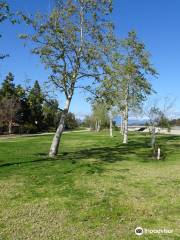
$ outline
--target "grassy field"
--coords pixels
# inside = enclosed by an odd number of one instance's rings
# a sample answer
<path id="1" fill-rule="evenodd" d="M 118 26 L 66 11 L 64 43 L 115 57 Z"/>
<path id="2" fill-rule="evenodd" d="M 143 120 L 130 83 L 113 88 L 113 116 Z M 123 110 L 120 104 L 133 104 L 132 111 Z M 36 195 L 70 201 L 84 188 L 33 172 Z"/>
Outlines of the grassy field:
<path id="1" fill-rule="evenodd" d="M 152 159 L 149 144 L 150 140 L 148 135 L 130 135 L 129 145 L 122 145 L 118 131 L 112 139 L 106 132 L 98 133 L 85 132 L 83 133 L 68 133 L 63 136 L 62 149 L 61 153 L 56 160 L 47 159 L 47 155 L 52 136 L 21 137 L 15 138 L 0 139 L 0 240 L 22 240 L 26 239 L 41 240 L 51 239 L 74 240 L 101 240 L 162 239 L 180 239 L 180 197 L 179 193 L 180 185 L 180 137 L 172 136 L 160 136 L 159 141 L 166 155 L 165 159 L 159 161 Z M 173 230 L 173 234 L 147 234 L 140 237 L 134 234 L 134 229 L 138 226 L 150 229 L 159 229 L 164 228 Z"/>

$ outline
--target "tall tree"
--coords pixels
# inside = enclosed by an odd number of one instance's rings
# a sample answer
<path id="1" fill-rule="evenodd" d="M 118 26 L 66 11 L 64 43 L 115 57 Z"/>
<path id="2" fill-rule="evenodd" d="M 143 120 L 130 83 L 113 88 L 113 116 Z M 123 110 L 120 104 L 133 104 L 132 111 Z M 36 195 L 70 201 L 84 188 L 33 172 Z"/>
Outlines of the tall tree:
<path id="1" fill-rule="evenodd" d="M 95 120 L 93 116 L 94 115 L 86 115 L 83 121 L 83 125 L 86 127 L 87 127 L 91 130 L 93 130 L 95 125 Z"/>
<path id="2" fill-rule="evenodd" d="M 14 76 L 10 71 L 2 83 L 2 85 L 0 91 L 0 96 L 3 97 L 10 97 L 14 95 L 16 95 L 16 88 L 14 82 Z"/>
<path id="3" fill-rule="evenodd" d="M 35 126 L 37 126 L 37 129 L 40 130 L 42 129 L 43 117 L 43 96 L 40 85 L 39 85 L 38 81 L 35 81 L 34 85 L 30 91 L 30 92 L 28 96 L 28 103 L 30 108 L 31 116 L 30 114 L 31 120 L 30 118 L 31 123 Z"/>
<path id="4" fill-rule="evenodd" d="M 47 129 L 52 128 L 56 129 L 60 115 L 61 114 L 59 109 L 59 105 L 57 100 L 49 99 L 51 100 L 45 101 L 44 100 L 43 107 L 43 112 L 44 120 L 44 124 Z"/>
<path id="5" fill-rule="evenodd" d="M 13 124 L 13 121 L 17 123 L 21 124 L 28 120 L 30 114 L 25 91 L 21 85 L 16 86 L 14 82 L 14 76 L 10 71 L 2 83 L 0 90 L 0 95 L 1 115 L 1 120 L 4 119 L 9 120 L 11 115 L 12 115 L 10 123 Z M 10 110 L 9 114 L 8 112 L 8 107 Z M 7 109 L 4 108 L 7 107 Z M 14 111 L 13 109 L 14 106 Z"/>
<path id="6" fill-rule="evenodd" d="M 66 115 L 65 129 L 69 130 L 72 129 L 70 130 L 77 128 L 78 126 L 78 122 L 74 114 L 70 112 Z"/>
<path id="7" fill-rule="evenodd" d="M 96 131 L 98 132 L 102 129 L 100 128 L 108 127 L 109 123 L 109 120 L 107 106 L 102 102 L 97 102 L 97 101 L 93 103 L 92 108 L 92 118 L 93 116 L 95 126 L 94 126 Z"/>
<path id="8" fill-rule="evenodd" d="M 141 104 L 146 100 L 146 96 L 152 93 L 152 88 L 151 84 L 148 79 L 150 75 L 155 77 L 156 71 L 152 66 L 149 59 L 150 55 L 145 48 L 145 44 L 138 40 L 136 32 L 132 31 L 133 32 L 129 32 L 128 37 L 121 42 L 122 49 L 124 53 L 123 52 L 122 75 L 122 92 L 123 100 L 122 104 L 124 109 L 123 113 L 124 121 L 124 132 L 123 143 L 127 143 L 128 139 L 128 116 L 129 110 L 141 107 Z"/>
<path id="9" fill-rule="evenodd" d="M 16 86 L 16 95 L 18 100 L 20 104 L 20 108 L 17 114 L 17 119 L 19 124 L 24 124 L 30 122 L 31 114 L 30 107 L 28 101 L 28 95 L 26 89 L 24 89 L 20 84 Z"/>
<path id="10" fill-rule="evenodd" d="M 52 142 L 49 154 L 50 157 L 57 155 L 60 141 L 63 131 L 67 114 L 76 88 L 90 89 L 99 78 L 103 71 L 102 69 L 107 58 L 106 57 L 110 48 L 112 25 L 107 18 L 112 9 L 112 0 L 60 0 L 56 2 L 56 7 L 49 16 L 42 16 L 39 14 L 33 19 L 23 15 L 23 19 L 27 22 L 26 23 L 32 26 L 35 34 L 31 35 L 22 34 L 20 38 L 29 39 L 36 43 L 36 47 L 33 49 L 33 53 L 38 54 L 45 66 L 51 70 L 51 74 L 49 78 L 50 82 L 65 96 L 65 105 L 63 109 L 57 130 Z M 84 81 L 85 78 L 89 78 L 92 80 L 90 85 L 88 81 Z"/>
<path id="11" fill-rule="evenodd" d="M 118 47 L 118 40 L 116 50 L 111 56 L 111 65 L 107 67 L 109 68 L 108 74 L 104 80 L 102 87 L 100 88 L 100 92 L 102 92 L 105 99 L 113 105 L 118 107 L 120 112 L 123 125 L 123 143 L 128 143 L 128 126 L 129 110 L 133 111 L 138 108 L 141 108 L 142 104 L 146 99 L 147 95 L 151 94 L 153 90 L 149 79 L 150 76 L 156 76 L 156 71 L 152 66 L 149 59 L 150 56 L 148 52 L 146 51 L 144 43 L 138 40 L 136 33 L 133 31 L 128 33 L 128 37 L 120 42 Z"/>

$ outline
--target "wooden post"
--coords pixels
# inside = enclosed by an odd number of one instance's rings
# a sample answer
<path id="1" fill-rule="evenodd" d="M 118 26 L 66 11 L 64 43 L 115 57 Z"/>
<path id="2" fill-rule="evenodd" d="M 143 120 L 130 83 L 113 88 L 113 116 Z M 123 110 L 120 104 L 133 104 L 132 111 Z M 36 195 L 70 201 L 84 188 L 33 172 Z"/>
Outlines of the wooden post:
<path id="1" fill-rule="evenodd" d="M 161 152 L 160 148 L 158 146 L 157 155 L 157 160 L 160 160 L 160 156 Z"/>

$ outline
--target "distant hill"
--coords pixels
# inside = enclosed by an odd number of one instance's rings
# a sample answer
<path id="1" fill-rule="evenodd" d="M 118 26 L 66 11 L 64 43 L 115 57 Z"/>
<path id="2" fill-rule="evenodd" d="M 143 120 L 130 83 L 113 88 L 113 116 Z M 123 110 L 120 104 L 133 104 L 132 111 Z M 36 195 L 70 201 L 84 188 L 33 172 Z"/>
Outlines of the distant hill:
<path id="1" fill-rule="evenodd" d="M 146 120 L 144 119 L 139 120 L 141 119 L 131 119 L 130 117 L 129 122 L 130 127 L 132 125 L 136 125 L 140 126 L 145 124 L 146 122 Z M 119 117 L 115 117 L 114 120 L 116 123 L 116 125 L 120 125 L 121 121 L 121 118 Z"/>

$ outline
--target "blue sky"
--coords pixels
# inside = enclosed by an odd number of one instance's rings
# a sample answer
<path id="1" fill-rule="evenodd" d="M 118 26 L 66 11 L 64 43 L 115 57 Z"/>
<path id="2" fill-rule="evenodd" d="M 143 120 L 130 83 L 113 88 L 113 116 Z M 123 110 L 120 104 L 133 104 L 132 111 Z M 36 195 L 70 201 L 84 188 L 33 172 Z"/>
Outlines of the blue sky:
<path id="1" fill-rule="evenodd" d="M 125 37 L 128 31 L 133 29 L 137 31 L 139 38 L 146 44 L 147 48 L 152 54 L 152 62 L 158 71 L 160 76 L 152 82 L 155 90 L 156 90 L 158 95 L 151 97 L 157 99 L 168 95 L 169 96 L 176 99 L 174 110 L 180 118 L 180 63 L 180 33 L 179 29 L 180 17 L 179 11 L 180 7 L 180 0 L 153 0 L 149 1 L 141 0 L 114 0 L 114 10 L 112 18 L 116 28 L 116 34 L 120 37 Z M 48 73 L 40 62 L 37 56 L 32 55 L 30 52 L 30 44 L 26 47 L 23 46 L 23 41 L 18 39 L 18 34 L 23 33 L 27 30 L 24 25 L 18 25 L 12 26 L 7 23 L 3 23 L 0 27 L 0 31 L 3 36 L 0 40 L 0 51 L 10 53 L 10 57 L 0 62 L 0 83 L 4 79 L 5 75 L 10 71 L 14 74 L 16 83 L 24 83 L 25 79 L 31 79 L 32 84 L 36 79 L 42 82 L 48 79 Z M 50 0 L 8 0 L 9 3 L 13 10 L 22 10 L 26 12 L 34 12 L 38 10 L 45 12 L 49 11 L 51 6 Z M 80 117 L 81 117 L 90 112 L 90 105 L 85 100 L 85 95 L 78 92 L 75 95 L 70 110 Z"/>

